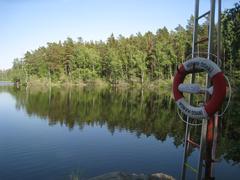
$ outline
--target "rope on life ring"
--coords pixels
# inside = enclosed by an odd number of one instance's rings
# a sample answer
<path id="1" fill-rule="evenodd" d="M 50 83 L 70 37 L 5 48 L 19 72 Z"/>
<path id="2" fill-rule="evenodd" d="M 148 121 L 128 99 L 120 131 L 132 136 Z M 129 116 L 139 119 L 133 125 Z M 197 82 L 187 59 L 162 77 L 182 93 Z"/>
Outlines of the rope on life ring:
<path id="1" fill-rule="evenodd" d="M 181 111 L 183 113 L 191 118 L 200 119 L 211 117 L 213 115 L 218 111 L 224 100 L 226 95 L 226 83 L 223 72 L 221 70 L 214 62 L 210 60 L 205 58 L 198 57 L 189 60 L 180 65 L 175 75 L 173 82 L 173 93 L 175 101 L 178 107 Z M 211 82 L 213 86 L 212 88 L 204 89 L 199 88 L 195 83 L 189 86 L 184 86 L 183 82 L 187 74 L 195 72 L 199 72 L 200 71 L 206 71 L 210 78 Z M 205 105 L 198 107 L 193 106 L 186 102 L 182 92 L 197 93 L 201 93 L 205 91 L 212 95 L 208 101 L 207 101 Z"/>

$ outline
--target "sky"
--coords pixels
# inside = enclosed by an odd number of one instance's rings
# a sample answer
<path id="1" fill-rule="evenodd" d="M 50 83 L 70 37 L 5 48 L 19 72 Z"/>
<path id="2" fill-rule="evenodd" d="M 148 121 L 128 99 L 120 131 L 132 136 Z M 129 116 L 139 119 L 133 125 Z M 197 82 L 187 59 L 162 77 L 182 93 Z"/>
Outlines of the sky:
<path id="1" fill-rule="evenodd" d="M 165 26 L 169 29 L 172 30 L 180 24 L 185 27 L 189 18 L 194 12 L 194 0 L 0 0 L 0 69 L 6 69 L 11 68 L 13 59 L 23 57 L 25 52 L 36 49 L 41 46 L 46 46 L 46 42 L 55 42 L 62 41 L 69 37 L 75 40 L 79 37 L 82 37 L 84 41 L 94 40 L 105 40 L 113 33 L 116 37 L 120 34 L 124 36 L 128 36 L 139 32 L 144 33 L 148 31 L 156 32 L 156 30 Z M 209 0 L 200 0 L 200 14 L 208 10 L 210 5 Z M 239 0 L 222 0 L 222 9 L 231 8 Z"/>

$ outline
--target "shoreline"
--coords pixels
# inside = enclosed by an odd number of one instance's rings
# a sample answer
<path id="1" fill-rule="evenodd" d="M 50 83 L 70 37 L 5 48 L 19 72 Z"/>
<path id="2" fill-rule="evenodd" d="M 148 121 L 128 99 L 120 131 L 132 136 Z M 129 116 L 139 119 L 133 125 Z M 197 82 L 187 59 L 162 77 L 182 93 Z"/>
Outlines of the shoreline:
<path id="1" fill-rule="evenodd" d="M 21 86 L 32 87 L 66 87 L 70 88 L 79 87 L 85 88 L 83 87 L 104 88 L 115 88 L 126 89 L 130 88 L 143 89 L 159 89 L 164 90 L 162 89 L 169 90 L 170 90 L 172 86 L 172 80 L 164 80 L 146 81 L 145 83 L 135 82 L 119 81 L 118 83 L 114 84 L 100 79 L 85 81 L 85 82 L 81 80 L 77 82 L 78 81 L 73 81 L 63 82 L 57 81 L 51 82 L 47 80 L 43 79 L 33 79 L 35 80 L 31 80 L 26 83 L 21 83 Z"/>

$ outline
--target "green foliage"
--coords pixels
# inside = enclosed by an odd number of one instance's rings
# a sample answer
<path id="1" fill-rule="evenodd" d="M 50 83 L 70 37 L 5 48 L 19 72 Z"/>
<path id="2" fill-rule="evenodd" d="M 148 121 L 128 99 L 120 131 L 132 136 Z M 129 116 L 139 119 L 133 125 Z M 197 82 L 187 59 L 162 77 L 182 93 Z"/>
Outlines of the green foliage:
<path id="1" fill-rule="evenodd" d="M 225 68 L 230 70 L 231 73 L 235 71 L 235 70 L 239 70 L 240 66 L 240 18 L 240 2 L 236 3 L 234 8 L 229 9 L 225 10 L 225 11 L 222 16 L 222 22 L 223 26 L 222 30 L 223 38 L 224 51 L 225 59 L 226 63 Z"/>
<path id="2" fill-rule="evenodd" d="M 135 36 L 131 35 L 128 39 L 120 35 L 119 38 L 115 38 L 113 34 L 108 38 L 106 42 L 84 42 L 80 39 L 77 43 L 70 38 L 67 38 L 64 42 L 52 43 L 47 43 L 47 47 L 40 47 L 33 51 L 25 53 L 23 59 L 14 61 L 13 67 L 11 71 L 14 77 L 24 77 L 24 81 L 30 80 L 32 78 L 39 78 L 48 79 L 53 82 L 58 81 L 64 82 L 69 81 L 73 81 L 77 82 L 79 80 L 87 81 L 101 78 L 113 84 L 117 84 L 120 81 L 145 83 L 144 81 L 162 80 L 171 78 L 177 64 L 181 62 L 183 58 L 182 56 L 179 60 L 173 47 L 174 41 L 173 37 L 178 32 L 169 32 L 165 27 L 158 30 L 157 35 L 149 32 L 143 35 L 139 33 Z M 184 49 L 180 44 L 178 47 Z M 181 31 L 185 31 L 184 27 Z"/>
<path id="3" fill-rule="evenodd" d="M 129 37 L 123 37 L 121 34 L 117 39 L 113 34 L 108 38 L 106 42 L 101 41 L 95 42 L 83 42 L 82 37 L 76 42 L 69 37 L 63 42 L 47 43 L 47 47 L 42 47 L 30 52 L 26 52 L 23 58 L 14 60 L 12 69 L 7 71 L 1 71 L 1 80 L 8 79 L 20 79 L 25 83 L 33 78 L 48 79 L 49 81 L 66 82 L 78 82 L 99 79 L 115 84 L 123 81 L 132 83 L 137 82 L 141 83 L 154 81 L 159 82 L 172 79 L 177 66 L 185 60 L 191 53 L 191 48 L 193 24 L 194 17 L 192 15 L 185 29 L 180 24 L 174 31 L 170 31 L 165 27 L 158 29 L 156 33 L 148 32 L 144 34 L 138 33 Z M 222 16 L 223 54 L 222 58 L 226 63 L 224 66 L 226 73 L 230 71 L 233 76 L 240 67 L 240 3 L 236 3 L 235 7 L 224 11 Z M 201 37 L 206 36 L 208 31 L 207 23 L 199 24 L 198 28 Z M 197 46 L 200 52 L 207 52 L 206 48 L 207 44 Z"/>

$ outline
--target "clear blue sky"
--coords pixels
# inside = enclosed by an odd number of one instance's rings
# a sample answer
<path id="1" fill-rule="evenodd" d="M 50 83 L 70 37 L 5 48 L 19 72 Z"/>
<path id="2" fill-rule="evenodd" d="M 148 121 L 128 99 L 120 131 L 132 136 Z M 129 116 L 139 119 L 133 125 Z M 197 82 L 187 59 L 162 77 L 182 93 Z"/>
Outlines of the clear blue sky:
<path id="1" fill-rule="evenodd" d="M 41 46 L 45 46 L 47 42 L 63 40 L 70 37 L 77 41 L 77 37 L 81 37 L 85 40 L 105 40 L 113 32 L 116 36 L 120 34 L 127 36 L 141 32 L 143 33 L 149 30 L 153 32 L 164 26 L 173 30 L 179 24 L 185 26 L 190 16 L 194 10 L 194 0 L 0 0 L 0 33 L 0 69 L 11 68 L 13 59 L 17 57 L 21 58 L 27 50 L 33 50 Z M 231 7 L 238 0 L 223 0 L 223 9 Z M 209 6 L 209 0 L 203 0 L 201 5 L 205 12 Z"/>

